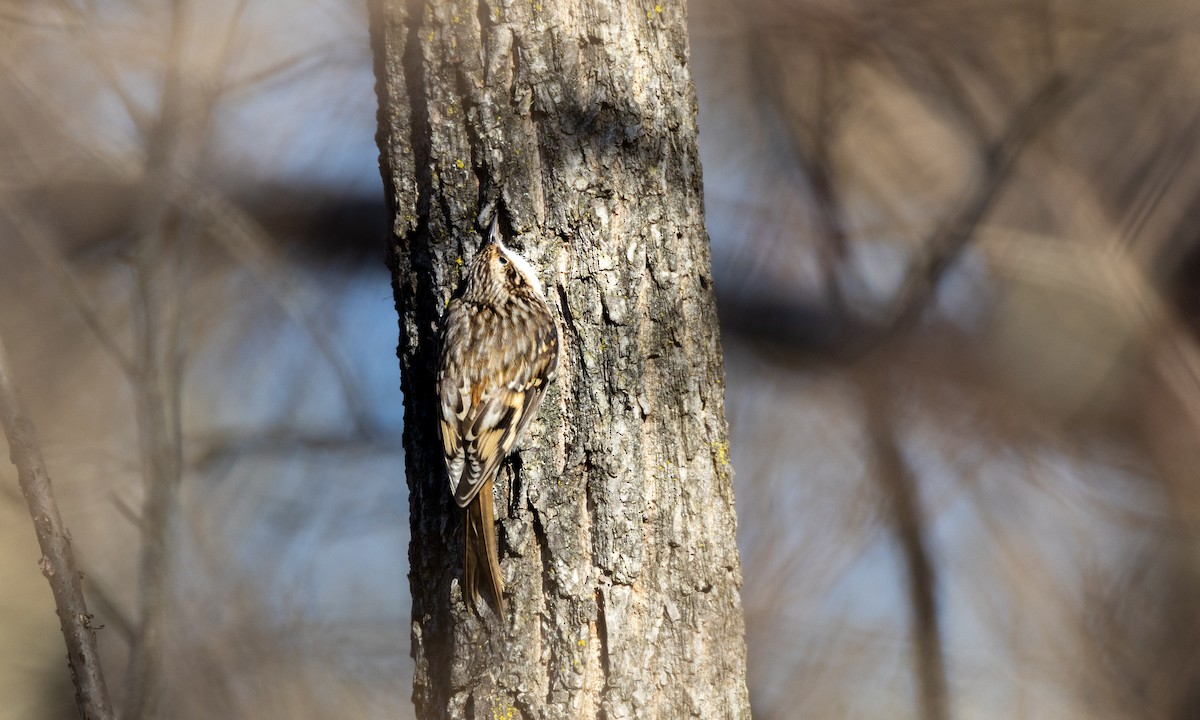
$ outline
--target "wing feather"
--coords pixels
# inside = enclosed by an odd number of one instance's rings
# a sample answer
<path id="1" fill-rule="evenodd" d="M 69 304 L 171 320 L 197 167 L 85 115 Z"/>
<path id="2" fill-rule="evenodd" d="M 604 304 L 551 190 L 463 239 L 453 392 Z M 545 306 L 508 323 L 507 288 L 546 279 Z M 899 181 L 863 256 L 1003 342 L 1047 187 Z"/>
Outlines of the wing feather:
<path id="1" fill-rule="evenodd" d="M 544 301 L 513 308 L 503 318 L 489 306 L 469 306 L 460 299 L 454 299 L 447 312 L 437 379 L 440 408 L 439 424 L 449 483 L 457 504 L 466 508 L 486 481 L 492 479 L 538 410 L 548 382 L 557 368 L 559 344 L 558 328 Z"/>

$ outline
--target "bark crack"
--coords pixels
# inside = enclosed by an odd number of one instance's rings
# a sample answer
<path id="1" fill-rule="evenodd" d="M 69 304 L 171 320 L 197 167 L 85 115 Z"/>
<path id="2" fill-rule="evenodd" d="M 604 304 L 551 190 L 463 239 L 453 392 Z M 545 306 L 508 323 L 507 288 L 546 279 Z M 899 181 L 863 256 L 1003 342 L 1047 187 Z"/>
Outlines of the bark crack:
<path id="1" fill-rule="evenodd" d="M 424 64 L 419 37 L 426 6 L 425 0 L 408 0 L 409 24 L 402 61 L 404 88 L 410 114 L 410 134 L 408 139 L 413 155 L 413 170 L 415 174 L 416 205 L 415 209 L 417 224 L 413 234 L 422 237 L 428 230 L 428 217 L 433 187 L 430 140 L 431 134 L 431 124 L 424 78 Z"/>
<path id="2" fill-rule="evenodd" d="M 477 194 L 476 207 L 485 208 L 492 204 L 495 172 L 488 167 L 485 136 L 487 121 L 484 117 L 484 107 L 480 97 L 480 90 L 470 77 L 462 65 L 455 65 L 454 76 L 459 96 L 463 102 L 463 127 L 467 137 L 470 154 L 470 166 L 476 180 Z M 479 218 L 480 224 L 488 222 L 490 218 Z M 501 175 L 495 179 L 501 184 L 504 179 Z M 497 202 L 493 212 L 501 212 Z M 472 122 L 472 113 L 476 119 Z"/>
<path id="3" fill-rule="evenodd" d="M 488 82 L 487 71 L 487 49 L 490 45 L 490 41 L 492 26 L 490 15 L 490 6 L 486 0 L 478 0 L 476 7 L 476 17 L 479 29 L 479 54 L 480 64 L 483 69 L 484 79 L 485 86 Z"/>
<path id="4" fill-rule="evenodd" d="M 610 681 L 611 675 L 611 662 L 606 614 L 607 610 L 604 595 L 605 587 L 597 588 L 595 598 L 597 607 L 596 624 L 598 640 L 600 645 L 599 654 L 603 684 L 600 693 L 600 697 L 597 705 L 599 709 L 598 718 L 604 720 L 607 716 L 605 706 L 612 688 Z"/>
<path id="5" fill-rule="evenodd" d="M 572 341 L 571 346 L 579 350 L 581 362 L 582 360 L 582 350 L 579 341 L 580 334 L 573 315 L 571 311 L 565 287 L 562 283 L 557 283 L 556 287 L 560 302 L 562 318 L 566 327 L 570 332 Z"/>
<path id="6" fill-rule="evenodd" d="M 538 509 L 531 503 L 529 507 L 531 516 L 531 525 L 534 536 L 534 540 L 541 566 L 541 586 L 539 615 L 544 617 L 549 610 L 547 606 L 547 601 L 552 595 L 554 588 L 551 580 L 553 577 L 548 535 Z M 552 707 L 553 690 L 551 677 L 553 658 L 553 650 L 551 646 L 551 657 L 549 663 L 542 663 L 538 667 L 545 690 L 544 707 Z"/>

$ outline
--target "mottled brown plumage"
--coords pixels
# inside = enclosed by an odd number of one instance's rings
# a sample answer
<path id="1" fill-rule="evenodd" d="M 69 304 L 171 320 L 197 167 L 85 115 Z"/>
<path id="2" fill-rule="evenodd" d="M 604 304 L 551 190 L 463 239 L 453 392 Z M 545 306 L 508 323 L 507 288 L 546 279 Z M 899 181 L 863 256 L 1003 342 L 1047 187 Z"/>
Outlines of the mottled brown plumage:
<path id="1" fill-rule="evenodd" d="M 494 219 L 488 243 L 481 249 L 468 268 L 466 287 L 462 296 L 451 301 L 446 312 L 438 372 L 439 424 L 450 487 L 457 504 L 467 509 L 464 538 L 464 596 L 474 606 L 478 597 L 478 579 L 489 584 L 501 615 L 504 607 L 494 527 L 492 484 L 502 461 L 510 452 L 535 413 L 557 366 L 559 346 L 558 328 L 534 271 L 524 259 L 503 245 Z"/>

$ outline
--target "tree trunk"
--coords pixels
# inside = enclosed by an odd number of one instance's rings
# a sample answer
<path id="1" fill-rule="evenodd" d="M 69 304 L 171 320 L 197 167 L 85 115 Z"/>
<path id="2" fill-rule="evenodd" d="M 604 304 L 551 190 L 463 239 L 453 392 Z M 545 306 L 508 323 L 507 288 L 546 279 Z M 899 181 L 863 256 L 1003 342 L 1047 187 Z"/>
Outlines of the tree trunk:
<path id="1" fill-rule="evenodd" d="M 689 73 L 685 12 L 681 2 L 617 2 L 613 0 L 511 0 L 473 3 L 384 0 L 373 9 L 382 173 L 394 221 L 390 255 L 400 326 L 399 354 L 405 403 L 405 444 L 411 515 L 410 576 L 413 606 L 414 702 L 421 718 L 627 718 L 749 717 L 740 576 L 723 394 L 723 369 L 702 204 L 694 93 Z M 437 435 L 434 373 L 442 312 L 481 242 L 480 231 L 497 211 L 509 245 L 522 252 L 539 272 L 564 333 L 560 368 L 539 413 L 496 482 L 497 529 L 508 613 L 500 620 L 487 608 L 472 614 L 461 599 L 462 512 L 452 501 Z"/>

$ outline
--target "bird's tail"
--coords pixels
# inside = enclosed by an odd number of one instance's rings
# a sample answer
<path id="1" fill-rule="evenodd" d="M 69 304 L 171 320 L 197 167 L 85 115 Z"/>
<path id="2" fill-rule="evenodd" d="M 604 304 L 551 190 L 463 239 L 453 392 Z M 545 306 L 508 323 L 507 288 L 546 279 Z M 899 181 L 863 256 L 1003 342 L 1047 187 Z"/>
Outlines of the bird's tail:
<path id="1" fill-rule="evenodd" d="M 468 504 L 465 524 L 464 553 L 464 598 L 467 604 L 477 609 L 480 583 L 489 585 L 500 616 L 504 616 L 503 584 L 501 579 L 495 530 L 493 491 L 493 481 L 484 482 L 477 496 Z"/>

